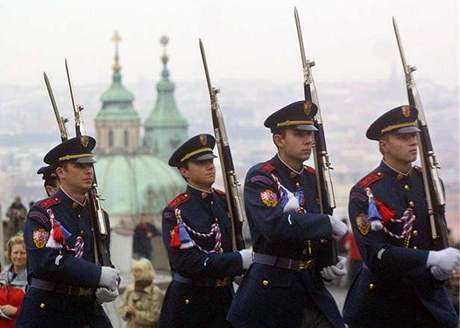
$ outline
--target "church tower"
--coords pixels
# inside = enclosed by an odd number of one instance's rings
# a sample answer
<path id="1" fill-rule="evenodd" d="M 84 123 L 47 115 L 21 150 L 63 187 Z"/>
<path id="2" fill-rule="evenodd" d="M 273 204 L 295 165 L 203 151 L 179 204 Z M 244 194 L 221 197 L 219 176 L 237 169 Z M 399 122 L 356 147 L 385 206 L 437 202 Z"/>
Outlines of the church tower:
<path id="1" fill-rule="evenodd" d="M 173 82 L 168 78 L 170 74 L 167 65 L 169 58 L 166 52 L 166 47 L 169 41 L 168 37 L 164 36 L 159 40 L 164 49 L 161 59 L 163 65 L 163 69 L 161 73 L 161 78 L 157 85 L 157 97 L 155 105 L 153 109 L 150 113 L 144 124 L 144 146 L 152 154 L 164 160 L 168 160 L 170 156 L 177 147 L 187 139 L 187 134 L 188 124 L 186 119 L 182 116 L 177 107 L 174 94 L 175 86 Z"/>
<path id="2" fill-rule="evenodd" d="M 133 106 L 134 95 L 125 88 L 122 83 L 121 67 L 119 61 L 119 45 L 121 38 L 117 31 L 112 38 L 115 45 L 115 53 L 111 86 L 101 95 L 102 106 L 101 110 L 97 113 L 95 120 L 95 125 L 97 137 L 97 152 L 102 155 L 123 154 L 134 153 L 140 149 L 140 118 Z"/>

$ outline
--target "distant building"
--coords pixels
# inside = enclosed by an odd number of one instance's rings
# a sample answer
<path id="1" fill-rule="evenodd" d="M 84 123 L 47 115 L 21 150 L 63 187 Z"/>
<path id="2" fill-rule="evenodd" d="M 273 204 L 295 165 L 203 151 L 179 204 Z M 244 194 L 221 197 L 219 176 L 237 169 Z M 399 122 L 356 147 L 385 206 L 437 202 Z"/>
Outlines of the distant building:
<path id="1" fill-rule="evenodd" d="M 113 39 L 115 43 L 115 58 L 113 68 L 112 84 L 101 96 L 102 106 L 95 119 L 97 142 L 96 150 L 98 157 L 96 165 L 98 184 L 104 199 L 103 206 L 109 213 L 114 233 L 120 235 L 131 236 L 133 228 L 139 220 L 141 215 L 146 216 L 159 227 L 160 223 L 161 212 L 169 200 L 184 189 L 185 182 L 177 170 L 169 167 L 165 160 L 169 157 L 175 148 L 187 138 L 188 123 L 180 114 L 174 101 L 174 85 L 169 79 L 169 72 L 167 66 L 168 57 L 165 52 L 162 56 L 163 68 L 161 80 L 157 84 L 158 94 L 156 104 L 145 123 L 144 143 L 141 143 L 142 126 L 140 117 L 133 105 L 134 95 L 123 86 L 118 46 L 121 37 L 116 33 Z M 168 42 L 164 36 L 161 41 L 165 47 Z M 123 256 L 129 260 L 130 253 Z M 115 243 L 118 237 L 113 235 Z M 115 256 L 121 260 L 120 255 Z"/>

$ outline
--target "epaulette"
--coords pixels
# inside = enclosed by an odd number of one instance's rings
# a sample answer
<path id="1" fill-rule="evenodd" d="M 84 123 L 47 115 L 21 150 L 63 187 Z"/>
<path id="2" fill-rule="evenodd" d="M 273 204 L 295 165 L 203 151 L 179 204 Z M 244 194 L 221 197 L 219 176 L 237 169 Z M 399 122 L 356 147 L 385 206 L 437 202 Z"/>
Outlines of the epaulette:
<path id="1" fill-rule="evenodd" d="M 48 209 L 49 207 L 54 206 L 60 203 L 61 202 L 59 198 L 55 197 L 50 197 L 43 200 L 38 203 L 38 206 L 44 209 Z"/>
<path id="2" fill-rule="evenodd" d="M 187 193 L 185 192 L 180 194 L 169 203 L 168 206 L 171 208 L 177 208 L 177 207 L 190 199 L 190 195 Z"/>
<path id="3" fill-rule="evenodd" d="M 308 172 L 314 174 L 316 174 L 316 169 L 307 165 L 304 165 L 304 169 Z"/>
<path id="4" fill-rule="evenodd" d="M 226 196 L 226 193 L 224 191 L 214 188 L 214 190 L 219 196 L 224 197 Z"/>
<path id="5" fill-rule="evenodd" d="M 383 173 L 376 171 L 378 172 L 373 172 L 361 179 L 357 184 L 359 187 L 364 188 L 368 187 L 369 186 L 379 180 L 383 178 Z"/>
<path id="6" fill-rule="evenodd" d="M 270 173 L 274 171 L 275 169 L 275 167 L 271 164 L 268 162 L 266 162 L 260 167 L 261 171 L 262 171 L 266 173 Z"/>

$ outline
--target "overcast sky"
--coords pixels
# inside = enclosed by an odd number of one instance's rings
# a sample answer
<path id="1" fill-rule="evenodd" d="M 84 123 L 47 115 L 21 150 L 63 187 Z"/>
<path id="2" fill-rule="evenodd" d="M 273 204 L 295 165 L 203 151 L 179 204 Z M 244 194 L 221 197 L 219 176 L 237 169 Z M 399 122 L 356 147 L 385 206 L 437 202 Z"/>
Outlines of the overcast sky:
<path id="1" fill-rule="evenodd" d="M 157 80 L 161 66 L 158 58 L 161 53 L 159 42 L 161 35 L 167 34 L 171 40 L 168 51 L 171 55 L 170 67 L 175 80 L 194 80 L 203 78 L 198 42 L 199 36 L 203 39 L 214 79 L 259 79 L 289 82 L 301 79 L 300 57 L 293 15 L 294 5 L 299 9 L 308 58 L 316 60 L 315 78 L 323 81 L 368 80 L 387 78 L 394 67 L 402 75 L 402 70 L 396 46 L 391 19 L 393 15 L 397 18 L 409 63 L 418 66 L 417 78 L 433 80 L 445 86 L 458 85 L 458 45 L 459 41 L 457 0 L 389 0 L 385 1 L 365 0 L 304 0 L 300 1 L 200 0 L 133 0 L 129 1 L 99 0 L 66 1 L 62 0 L 0 0 L 0 84 L 29 85 L 42 85 L 42 71 L 47 71 L 53 78 L 55 84 L 63 84 L 65 76 L 63 64 L 65 56 L 70 60 L 75 85 L 91 83 L 107 82 L 113 55 L 112 33 L 117 28 L 123 39 L 120 49 L 124 78 L 127 83 L 145 79 Z"/>

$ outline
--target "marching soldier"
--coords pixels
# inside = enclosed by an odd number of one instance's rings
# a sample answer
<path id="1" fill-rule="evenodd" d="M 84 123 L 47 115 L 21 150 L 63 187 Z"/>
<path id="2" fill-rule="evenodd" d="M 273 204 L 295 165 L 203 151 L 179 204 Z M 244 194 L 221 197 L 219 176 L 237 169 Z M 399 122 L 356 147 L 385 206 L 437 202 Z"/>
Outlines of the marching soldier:
<path id="1" fill-rule="evenodd" d="M 37 174 L 42 174 L 42 178 L 44 181 L 44 187 L 47 194 L 50 197 L 56 193 L 59 189 L 59 182 L 53 167 L 49 165 L 48 166 L 44 166 L 40 168 L 37 172 Z"/>
<path id="2" fill-rule="evenodd" d="M 345 327 L 335 301 L 323 284 L 345 275 L 345 259 L 341 258 L 337 264 L 323 268 L 319 265 L 318 251 L 321 246 L 320 240 L 341 239 L 347 231 L 346 225 L 331 216 L 320 214 L 314 169 L 302 164 L 310 157 L 316 128 L 313 124 L 313 117 L 317 110 L 316 104 L 306 101 L 297 101 L 275 112 L 266 119 L 264 125 L 272 131 L 274 143 L 279 153 L 267 162 L 258 164 L 251 168 L 246 177 L 244 193 L 245 205 L 253 243 L 254 255 L 253 264 L 243 279 L 228 315 L 229 321 L 236 327 L 291 327 Z"/>
<path id="3" fill-rule="evenodd" d="M 421 327 L 425 328 L 438 327 L 457 327 L 458 319 L 443 283 L 451 276 L 452 272 L 460 262 L 460 252 L 452 247 L 434 252 L 421 169 L 411 164 L 417 159 L 417 135 L 420 131 L 416 126 L 418 112 L 416 108 L 408 106 L 400 106 L 387 112 L 377 119 L 368 129 L 366 135 L 368 139 L 378 141 L 383 158 L 379 166 L 361 180 L 350 190 L 349 215 L 354 233 L 364 261 L 363 266 L 349 291 L 344 308 L 344 318 L 351 328 L 368 327 Z"/>
<path id="4" fill-rule="evenodd" d="M 233 296 L 232 278 L 242 274 L 249 266 L 252 260 L 251 251 L 246 249 L 239 251 L 232 251 L 232 225 L 229 217 L 224 193 L 212 187 L 215 181 L 215 170 L 213 149 L 215 145 L 215 138 L 208 134 L 200 134 L 188 140 L 176 150 L 169 160 L 169 165 L 178 168 L 188 185 L 186 191 L 177 196 L 164 210 L 162 226 L 164 243 L 168 253 L 173 279 L 167 290 L 160 318 L 159 328 L 190 327 L 213 327 L 218 328 L 231 327 L 225 318 Z"/>
<path id="5" fill-rule="evenodd" d="M 95 161 L 92 151 L 96 141 L 88 135 L 67 140 L 50 150 L 44 158 L 45 163 L 54 167 L 60 186 L 58 191 L 53 196 L 38 202 L 29 211 L 25 226 L 24 236 L 28 260 L 27 266 L 29 287 L 25 297 L 17 327 L 112 327 L 100 304 L 114 300 L 118 294 L 119 271 L 113 267 L 95 265 L 94 238 L 88 204 L 87 193 L 92 185 L 94 176 L 93 165 Z"/>

